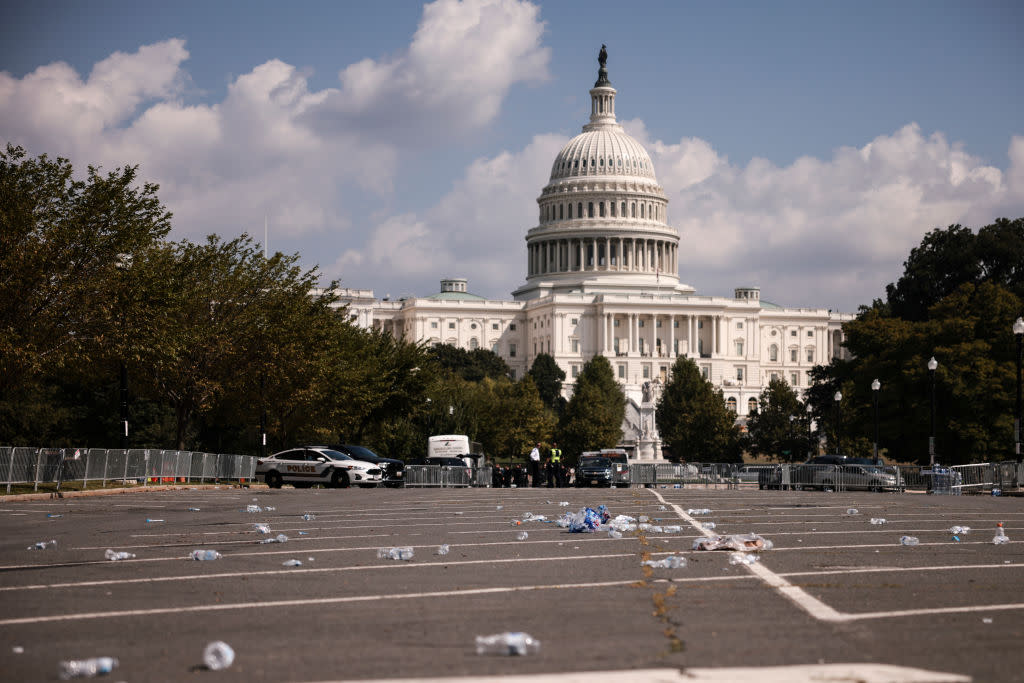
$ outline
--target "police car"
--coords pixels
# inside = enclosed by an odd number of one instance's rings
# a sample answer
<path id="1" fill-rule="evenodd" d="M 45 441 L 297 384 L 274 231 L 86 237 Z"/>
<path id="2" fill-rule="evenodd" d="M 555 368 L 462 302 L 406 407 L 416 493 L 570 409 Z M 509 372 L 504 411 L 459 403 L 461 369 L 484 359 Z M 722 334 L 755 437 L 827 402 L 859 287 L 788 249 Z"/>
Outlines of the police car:
<path id="1" fill-rule="evenodd" d="M 297 488 L 307 488 L 315 484 L 323 484 L 335 487 L 345 488 L 354 483 L 362 487 L 376 487 L 382 480 L 382 471 L 377 465 L 357 460 L 350 456 L 325 447 L 303 447 L 283 451 L 265 458 L 258 459 L 255 470 L 256 479 L 262 479 L 270 488 L 279 488 L 285 483 L 293 484 Z"/>

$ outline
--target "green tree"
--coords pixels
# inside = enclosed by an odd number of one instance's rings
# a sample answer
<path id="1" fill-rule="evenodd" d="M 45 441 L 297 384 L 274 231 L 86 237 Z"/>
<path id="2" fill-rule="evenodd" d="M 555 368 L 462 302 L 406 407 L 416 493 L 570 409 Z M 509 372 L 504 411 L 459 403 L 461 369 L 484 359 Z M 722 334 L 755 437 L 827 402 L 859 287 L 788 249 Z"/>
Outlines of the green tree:
<path id="1" fill-rule="evenodd" d="M 597 355 L 585 364 L 576 380 L 574 391 L 563 413 L 557 432 L 557 440 L 564 452 L 567 462 L 574 463 L 582 451 L 615 447 L 621 439 L 626 400 L 622 389 L 615 379 L 611 364 L 605 356 Z"/>
<path id="2" fill-rule="evenodd" d="M 758 409 L 747 419 L 749 449 L 756 453 L 793 461 L 802 457 L 804 450 L 800 420 L 803 409 L 795 393 L 788 383 L 780 379 L 772 379 L 760 394 Z"/>
<path id="3" fill-rule="evenodd" d="M 454 372 L 468 381 L 475 382 L 480 381 L 485 377 L 498 378 L 510 376 L 510 368 L 498 355 L 487 349 L 467 350 L 447 344 L 439 344 L 429 348 L 429 354 L 438 364 L 441 368 Z"/>
<path id="4" fill-rule="evenodd" d="M 566 401 L 562 395 L 562 383 L 567 376 L 550 354 L 540 352 L 535 359 L 528 373 L 535 384 L 542 400 L 547 406 L 557 414 L 561 414 L 564 409 Z"/>
<path id="5" fill-rule="evenodd" d="M 739 430 L 735 423 L 735 414 L 726 407 L 722 393 L 701 376 L 699 369 L 693 360 L 681 356 L 673 366 L 670 379 L 666 384 L 656 408 L 656 417 L 662 439 L 669 447 L 674 458 L 700 462 L 735 461 L 740 457 L 741 447 Z"/>

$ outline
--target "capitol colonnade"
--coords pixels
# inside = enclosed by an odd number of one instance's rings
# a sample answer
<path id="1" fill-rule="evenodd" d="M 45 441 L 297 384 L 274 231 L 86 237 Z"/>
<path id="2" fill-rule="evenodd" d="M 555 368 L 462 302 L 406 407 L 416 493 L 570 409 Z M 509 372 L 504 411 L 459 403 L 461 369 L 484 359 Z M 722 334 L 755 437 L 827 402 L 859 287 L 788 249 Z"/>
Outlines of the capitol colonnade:
<path id="1" fill-rule="evenodd" d="M 595 236 L 593 237 L 563 238 L 540 241 L 528 245 L 528 273 L 530 277 L 547 274 L 587 272 L 670 273 L 678 272 L 678 244 L 672 241 L 650 238 Z"/>

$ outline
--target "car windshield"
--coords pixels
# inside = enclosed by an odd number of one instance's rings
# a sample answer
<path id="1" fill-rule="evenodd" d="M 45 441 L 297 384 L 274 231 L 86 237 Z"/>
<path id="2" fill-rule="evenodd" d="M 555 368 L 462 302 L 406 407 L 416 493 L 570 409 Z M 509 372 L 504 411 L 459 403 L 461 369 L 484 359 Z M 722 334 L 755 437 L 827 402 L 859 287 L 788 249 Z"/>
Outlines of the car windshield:
<path id="1" fill-rule="evenodd" d="M 356 459 L 377 459 L 381 456 L 379 456 L 369 449 L 358 445 L 346 445 L 345 448 L 347 448 Z"/>
<path id="2" fill-rule="evenodd" d="M 581 466 L 586 467 L 610 467 L 611 461 L 606 458 L 586 458 L 581 461 Z"/>
<path id="3" fill-rule="evenodd" d="M 334 450 L 325 449 L 318 452 L 322 454 L 333 460 L 354 460 L 352 457 Z"/>

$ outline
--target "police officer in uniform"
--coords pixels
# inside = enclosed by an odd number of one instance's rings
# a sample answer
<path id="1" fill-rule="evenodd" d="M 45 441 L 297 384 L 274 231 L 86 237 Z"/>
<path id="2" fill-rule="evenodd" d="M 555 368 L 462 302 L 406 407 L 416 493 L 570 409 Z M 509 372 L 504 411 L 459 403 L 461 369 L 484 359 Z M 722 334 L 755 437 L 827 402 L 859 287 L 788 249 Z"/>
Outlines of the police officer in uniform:
<path id="1" fill-rule="evenodd" d="M 557 443 L 553 443 L 549 455 L 549 468 L 548 487 L 554 487 L 557 479 L 557 486 L 562 487 L 562 451 L 557 447 Z"/>

